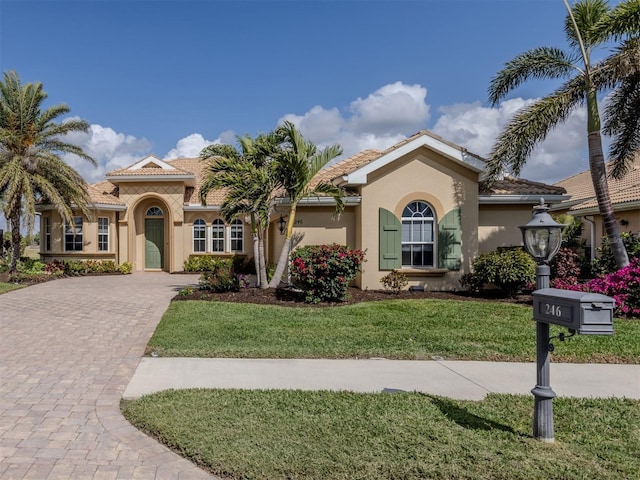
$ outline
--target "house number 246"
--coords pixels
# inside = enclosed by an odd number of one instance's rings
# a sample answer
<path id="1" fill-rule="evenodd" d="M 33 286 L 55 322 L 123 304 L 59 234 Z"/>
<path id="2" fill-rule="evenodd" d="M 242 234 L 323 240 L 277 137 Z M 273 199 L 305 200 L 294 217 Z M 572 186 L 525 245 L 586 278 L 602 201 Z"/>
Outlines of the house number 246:
<path id="1" fill-rule="evenodd" d="M 550 316 L 561 317 L 562 315 L 561 305 L 546 304 L 545 305 L 546 309 L 545 310 L 545 314 Z"/>

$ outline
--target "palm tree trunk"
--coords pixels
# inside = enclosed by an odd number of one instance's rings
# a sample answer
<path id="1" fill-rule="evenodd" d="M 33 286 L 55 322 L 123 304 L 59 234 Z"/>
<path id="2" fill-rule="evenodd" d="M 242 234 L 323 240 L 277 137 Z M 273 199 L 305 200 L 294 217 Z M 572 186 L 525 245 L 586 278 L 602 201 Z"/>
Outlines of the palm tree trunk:
<path id="1" fill-rule="evenodd" d="M 588 138 L 589 162 L 591 175 L 597 201 L 605 232 L 609 240 L 612 253 L 618 268 L 623 268 L 629 264 L 628 254 L 622 241 L 614 213 L 609 192 L 600 131 L 589 131 Z"/>
<path id="2" fill-rule="evenodd" d="M 252 242 L 254 261 L 254 266 L 256 271 L 256 275 L 258 286 L 260 281 L 259 272 L 260 255 L 259 242 L 259 236 L 257 232 L 252 232 Z"/>
<path id="3" fill-rule="evenodd" d="M 21 204 L 19 200 L 10 217 L 11 223 L 12 256 L 9 271 L 11 273 L 15 273 L 17 270 L 17 263 L 21 255 L 21 236 L 20 232 L 21 208 Z"/>
<path id="4" fill-rule="evenodd" d="M 295 204 L 292 205 L 289 212 L 285 241 L 282 247 L 279 258 L 274 275 L 269 284 L 269 288 L 277 288 L 280 284 L 283 275 L 288 262 L 290 251 L 291 237 L 293 233 L 293 227 L 295 219 L 296 209 Z"/>
<path id="5" fill-rule="evenodd" d="M 259 285 L 261 289 L 265 289 L 269 288 L 269 284 L 266 271 L 266 267 L 264 237 L 264 230 L 259 237 L 259 244 L 258 246 L 260 258 L 259 259 L 259 268 L 258 273 Z"/>

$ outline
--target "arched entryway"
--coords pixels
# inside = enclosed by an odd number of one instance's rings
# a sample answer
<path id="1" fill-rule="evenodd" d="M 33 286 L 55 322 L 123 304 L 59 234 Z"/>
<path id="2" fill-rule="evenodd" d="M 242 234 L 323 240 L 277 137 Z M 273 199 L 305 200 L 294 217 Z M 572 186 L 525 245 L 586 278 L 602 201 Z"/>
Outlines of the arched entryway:
<path id="1" fill-rule="evenodd" d="M 149 270 L 164 269 L 164 230 L 165 218 L 163 210 L 157 206 L 152 206 L 146 210 L 144 221 L 144 268 Z"/>

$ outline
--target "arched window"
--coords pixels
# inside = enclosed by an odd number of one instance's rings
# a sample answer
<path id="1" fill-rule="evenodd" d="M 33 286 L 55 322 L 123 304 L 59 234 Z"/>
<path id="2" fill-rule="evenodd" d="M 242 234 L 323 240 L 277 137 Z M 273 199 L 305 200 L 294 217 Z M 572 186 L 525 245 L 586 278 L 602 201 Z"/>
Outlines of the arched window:
<path id="1" fill-rule="evenodd" d="M 211 229 L 212 247 L 212 252 L 224 252 L 225 234 L 225 227 L 224 223 L 221 219 L 217 219 L 213 221 Z"/>
<path id="2" fill-rule="evenodd" d="M 402 267 L 433 267 L 435 256 L 435 217 L 432 209 L 425 201 L 413 201 L 406 206 L 402 214 Z"/>
<path id="3" fill-rule="evenodd" d="M 193 226 L 193 252 L 206 252 L 206 222 L 202 219 L 195 219 Z"/>
<path id="4" fill-rule="evenodd" d="M 163 216 L 163 212 L 159 207 L 155 206 L 154 206 L 148 209 L 146 213 L 146 216 Z"/>
<path id="5" fill-rule="evenodd" d="M 230 238 L 231 242 L 230 249 L 233 252 L 243 252 L 243 225 L 241 219 L 237 219 L 232 222 L 230 232 Z"/>

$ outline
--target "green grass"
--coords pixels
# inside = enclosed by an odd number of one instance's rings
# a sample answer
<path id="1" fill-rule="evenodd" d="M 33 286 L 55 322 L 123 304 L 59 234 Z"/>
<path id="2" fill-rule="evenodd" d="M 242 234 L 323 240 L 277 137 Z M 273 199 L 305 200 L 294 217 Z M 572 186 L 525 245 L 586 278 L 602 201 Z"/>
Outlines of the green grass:
<path id="1" fill-rule="evenodd" d="M 577 399 L 559 398 L 554 400 L 555 444 L 548 444 L 534 440 L 531 435 L 533 400 L 530 396 L 490 395 L 482 402 L 460 401 L 414 393 L 376 394 L 282 391 L 198 390 L 165 391 L 122 404 L 123 413 L 135 425 L 182 455 L 216 475 L 233 479 L 422 479 L 640 479 L 638 467 L 640 448 L 640 402 L 620 399 Z"/>
<path id="2" fill-rule="evenodd" d="M 173 302 L 161 321 L 148 346 L 147 352 L 155 351 L 162 356 L 260 358 L 361 358 L 382 357 L 392 359 L 429 359 L 434 356 L 452 359 L 502 361 L 535 361 L 535 323 L 532 319 L 531 307 L 505 303 L 440 300 L 391 300 L 327 308 L 291 307 L 198 301 Z M 554 362 L 640 363 L 640 320 L 615 320 L 614 336 L 595 336 L 579 335 L 564 342 L 555 341 Z M 552 334 L 567 330 L 552 326 Z"/>
<path id="3" fill-rule="evenodd" d="M 22 287 L 21 285 L 10 283 L 0 282 L 0 294 L 8 292 Z"/>

